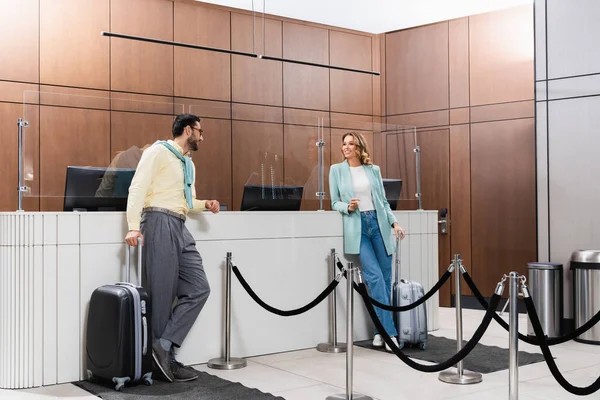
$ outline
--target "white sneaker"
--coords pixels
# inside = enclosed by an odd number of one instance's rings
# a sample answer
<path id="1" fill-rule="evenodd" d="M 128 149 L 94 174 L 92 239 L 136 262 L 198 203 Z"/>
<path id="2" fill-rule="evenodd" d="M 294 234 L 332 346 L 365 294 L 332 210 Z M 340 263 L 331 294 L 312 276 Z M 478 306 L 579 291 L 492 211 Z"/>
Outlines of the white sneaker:
<path id="1" fill-rule="evenodd" d="M 396 346 L 399 347 L 399 344 L 396 337 L 391 337 L 391 339 Z M 385 346 L 386 351 L 391 352 L 392 352 L 392 349 L 386 343 Z"/>
<path id="2" fill-rule="evenodd" d="M 374 337 L 372 344 L 373 347 L 383 347 L 384 343 L 384 342 L 380 334 L 376 334 Z"/>

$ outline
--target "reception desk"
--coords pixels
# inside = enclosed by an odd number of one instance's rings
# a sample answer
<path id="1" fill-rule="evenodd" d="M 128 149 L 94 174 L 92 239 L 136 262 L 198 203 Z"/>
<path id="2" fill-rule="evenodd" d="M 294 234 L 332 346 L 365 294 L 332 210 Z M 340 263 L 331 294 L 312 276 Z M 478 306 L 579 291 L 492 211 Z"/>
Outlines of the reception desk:
<path id="1" fill-rule="evenodd" d="M 41 213 L 0 213 L 0 388 L 24 388 L 76 381 L 85 378 L 85 335 L 88 301 L 95 287 L 124 280 L 126 222 L 124 213 Z M 282 309 L 298 308 L 313 300 L 331 281 L 329 257 L 330 249 L 335 248 L 343 262 L 356 260 L 343 257 L 342 220 L 337 212 L 316 212 L 224 212 L 215 215 L 208 213 L 190 216 L 186 224 L 196 240 L 211 287 L 211 295 L 183 346 L 178 351 L 178 359 L 187 364 L 197 364 L 222 355 L 224 331 L 224 272 L 226 253 L 232 251 L 234 263 L 257 294 L 270 305 Z M 268 313 L 250 298 L 234 276 L 232 280 L 232 309 L 231 354 L 237 358 L 310 348 L 328 340 L 329 305 L 326 300 L 307 313 L 293 317 L 281 317 Z M 403 277 L 421 282 L 427 290 L 438 281 L 437 211 L 396 211 L 395 215 L 409 235 L 402 243 Z M 363 340 L 372 337 L 372 324 L 359 297 L 355 301 L 355 340 Z M 338 341 L 345 341 L 345 292 L 342 281 L 337 290 Z M 427 303 L 429 331 L 438 329 L 438 298 L 436 294 Z"/>

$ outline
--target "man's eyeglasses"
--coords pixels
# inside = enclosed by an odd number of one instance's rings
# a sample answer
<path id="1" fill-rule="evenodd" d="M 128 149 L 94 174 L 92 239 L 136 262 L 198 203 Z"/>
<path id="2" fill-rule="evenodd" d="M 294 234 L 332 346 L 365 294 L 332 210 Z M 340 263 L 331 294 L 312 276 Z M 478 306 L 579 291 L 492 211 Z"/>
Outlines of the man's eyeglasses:
<path id="1" fill-rule="evenodd" d="M 191 126 L 190 127 L 194 130 L 198 130 L 198 131 L 200 135 L 201 137 L 203 133 L 203 130 L 200 128 L 195 127 Z"/>

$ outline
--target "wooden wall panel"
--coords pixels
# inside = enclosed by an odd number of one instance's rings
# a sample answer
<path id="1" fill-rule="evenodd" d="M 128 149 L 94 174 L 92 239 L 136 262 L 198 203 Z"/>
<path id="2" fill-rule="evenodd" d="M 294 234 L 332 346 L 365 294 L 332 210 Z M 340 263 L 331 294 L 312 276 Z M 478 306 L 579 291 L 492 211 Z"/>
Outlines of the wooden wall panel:
<path id="1" fill-rule="evenodd" d="M 470 105 L 469 92 L 469 18 L 461 18 L 449 21 L 449 82 L 450 104 L 450 108 L 462 107 L 466 107 Z"/>
<path id="2" fill-rule="evenodd" d="M 468 107 L 464 107 L 466 108 L 451 109 L 450 112 L 450 124 L 453 125 L 464 124 L 468 124 L 470 121 L 470 110 L 472 110 Z"/>
<path id="3" fill-rule="evenodd" d="M 380 76 L 379 78 L 380 82 L 380 111 L 377 115 L 387 116 L 387 78 L 386 69 L 387 61 L 386 46 L 387 48 L 386 34 L 378 35 L 380 58 L 380 62 L 379 66 Z M 378 110 L 375 106 L 374 111 Z M 375 67 L 376 63 L 373 64 Z"/>
<path id="4" fill-rule="evenodd" d="M 283 109 L 279 107 L 272 107 L 232 103 L 232 119 L 261 122 L 283 123 Z"/>
<path id="5" fill-rule="evenodd" d="M 22 104 L 4 103 L 0 102 L 0 140 L 3 144 L 0 148 L 0 158 L 2 162 L 0 166 L 0 203 L 0 211 L 16 211 L 18 207 L 18 154 L 16 150 L 18 148 L 17 119 L 23 116 L 23 108 Z M 33 172 L 35 180 L 23 182 L 27 186 L 34 186 L 33 193 L 37 193 L 37 183 L 39 179 L 38 159 L 39 143 L 37 114 L 38 106 L 27 106 L 27 120 L 30 124 L 29 128 L 24 128 L 24 137 L 28 145 L 24 149 L 24 173 Z M 25 195 L 22 208 L 26 211 L 39 211 L 39 205 L 38 198 L 32 198 Z"/>
<path id="6" fill-rule="evenodd" d="M 471 107 L 471 115 L 470 113 L 471 122 L 477 122 L 494 121 L 510 119 L 533 118 L 535 113 L 535 105 L 533 100 L 527 101 L 506 103 L 482 106 Z"/>
<path id="7" fill-rule="evenodd" d="M 327 29 L 283 21 L 283 58 L 323 64 L 329 64 L 329 41 Z"/>
<path id="8" fill-rule="evenodd" d="M 471 199 L 470 164 L 470 126 L 466 124 L 450 127 L 450 198 L 451 208 L 448 216 L 451 239 L 451 255 L 460 254 L 464 265 L 468 272 L 472 275 L 473 269 L 471 254 Z M 471 293 L 467 286 L 463 284 L 463 294 L 469 295 Z M 456 293 L 452 285 L 452 293 Z"/>
<path id="9" fill-rule="evenodd" d="M 236 102 L 282 106 L 283 102 L 283 63 L 274 61 L 258 59 L 233 55 L 232 60 L 232 101 Z M 281 57 L 282 53 L 282 22 L 270 19 L 265 19 L 265 27 L 266 35 L 264 39 L 265 50 L 263 50 L 263 28 L 262 18 L 255 21 L 254 51 L 258 54 L 266 54 L 270 56 Z M 253 53 L 252 16 L 232 13 L 231 18 L 231 46 L 233 50 Z"/>
<path id="10" fill-rule="evenodd" d="M 158 140 L 165 140 L 172 139 L 172 130 L 173 116 L 165 115 L 157 115 L 140 113 L 112 111 L 110 123 L 110 162 L 112 163 L 117 155 L 124 151 L 128 151 L 133 155 L 127 159 L 134 161 L 139 161 L 141 154 L 141 150 L 146 148 Z M 136 168 L 137 162 L 132 164 L 120 164 L 115 167 L 123 168 Z"/>
<path id="11" fill-rule="evenodd" d="M 282 57 L 282 21 L 266 18 L 264 19 L 266 35 L 263 42 L 263 24 L 262 18 L 256 18 L 254 25 L 254 42 L 253 44 L 252 25 L 252 16 L 233 12 L 231 14 L 231 49 L 237 51 L 246 52 L 278 57 Z"/>
<path id="12" fill-rule="evenodd" d="M 173 46 L 164 45 L 121 39 L 111 38 L 111 90 L 173 96 Z M 111 32 L 134 35 L 172 41 L 173 37 L 173 3 L 169 1 L 157 0 L 111 0 Z"/>
<path id="13" fill-rule="evenodd" d="M 110 159 L 110 111 L 45 106 L 40 106 L 40 169 L 43 173 L 40 178 L 40 194 L 42 195 L 40 207 L 41 211 L 61 211 L 63 207 L 63 201 L 66 172 L 66 167 L 70 165 L 91 166 L 108 166 Z"/>
<path id="14" fill-rule="evenodd" d="M 386 34 L 386 77 L 387 115 L 402 114 L 424 111 L 440 110 L 449 108 L 448 89 L 448 21 L 421 27 Z"/>
<path id="15" fill-rule="evenodd" d="M 35 83 L 39 83 L 39 0 L 0 0 L 0 38 L 0 80 L 10 80 Z"/>
<path id="16" fill-rule="evenodd" d="M 388 124 L 412 126 L 419 128 L 447 126 L 450 122 L 450 115 L 449 110 L 442 110 L 440 111 L 422 112 L 418 113 L 401 115 L 388 116 L 387 119 Z"/>
<path id="17" fill-rule="evenodd" d="M 232 204 L 232 146 L 231 121 L 204 118 L 201 122 L 204 140 L 199 146 L 199 150 L 193 154 L 193 158 L 196 168 L 196 186 L 197 198 L 202 199 L 216 199 L 221 203 L 227 205 L 227 210 L 234 209 L 235 204 Z"/>
<path id="18" fill-rule="evenodd" d="M 316 125 L 330 126 L 330 114 L 327 112 L 296 109 L 284 108 L 284 123 L 287 124 L 303 125 L 318 126 Z"/>
<path id="19" fill-rule="evenodd" d="M 25 99 L 24 94 L 25 91 L 39 91 L 39 85 L 35 84 L 30 84 L 7 81 L 0 81 L 0 101 L 7 102 L 11 102 L 20 103 L 31 100 L 33 94 L 28 94 Z M 37 98 L 36 102 L 40 100 Z"/>
<path id="20" fill-rule="evenodd" d="M 330 95 L 329 86 L 329 70 L 325 68 L 288 63 L 284 63 L 283 67 L 284 87 L 284 106 L 286 107 L 311 109 L 316 110 L 329 110 Z"/>
<path id="21" fill-rule="evenodd" d="M 449 129 L 421 131 L 417 134 L 418 145 L 421 147 L 421 188 L 423 208 L 427 210 L 439 210 L 444 207 L 450 211 L 450 138 Z M 438 235 L 439 251 L 438 255 L 439 275 L 441 276 L 446 270 L 452 258 L 450 251 L 450 236 L 441 234 Z M 445 285 L 440 291 L 440 305 L 450 306 L 450 285 Z"/>
<path id="22" fill-rule="evenodd" d="M 478 105 L 523 100 L 530 100 L 534 98 L 534 58 L 533 9 L 530 5 L 495 12 L 482 14 L 469 17 L 470 25 L 470 91 L 471 105 Z"/>
<path id="23" fill-rule="evenodd" d="M 173 97 L 144 95 L 125 93 L 111 93 L 111 110 L 162 114 L 172 115 L 174 113 L 178 114 L 183 112 L 183 106 L 180 104 L 173 104 Z"/>
<path id="24" fill-rule="evenodd" d="M 175 97 L 174 100 L 174 114 L 179 114 L 184 110 L 193 114 L 195 114 L 202 118 L 205 117 L 221 119 L 231 119 L 232 114 L 231 109 L 232 103 L 227 102 L 182 98 Z"/>
<path id="25" fill-rule="evenodd" d="M 370 75 L 352 72 L 336 70 L 330 70 L 331 111 L 373 115 L 373 81 Z"/>
<path id="26" fill-rule="evenodd" d="M 318 191 L 319 187 L 318 149 L 316 143 L 318 138 L 317 127 L 284 125 L 284 180 L 285 184 L 294 185 L 299 185 L 304 187 L 303 198 L 301 210 L 319 210 L 319 201 L 316 195 Z M 325 147 L 323 152 L 324 156 L 324 163 L 323 175 L 325 192 L 329 192 L 329 185 L 328 181 L 330 160 L 328 147 Z M 326 144 L 330 143 L 330 129 L 324 128 L 324 140 Z M 331 209 L 329 196 L 323 200 L 323 209 Z"/>
<path id="27" fill-rule="evenodd" d="M 232 121 L 232 130 L 233 205 L 229 210 L 239 210 L 240 208 L 244 185 L 248 182 L 258 184 L 262 183 L 263 177 L 267 183 L 270 177 L 269 170 L 273 165 L 275 183 L 281 183 L 283 179 L 283 125 L 278 124 Z M 265 163 L 265 175 L 261 176 L 261 164 L 265 158 L 265 152 L 267 159 Z"/>
<path id="28" fill-rule="evenodd" d="M 485 296 L 490 296 L 502 275 L 511 271 L 527 275 L 527 263 L 536 259 L 536 208 L 534 119 L 517 120 L 474 124 L 471 128 L 471 184 L 472 206 L 472 250 L 473 278 Z"/>
<path id="29" fill-rule="evenodd" d="M 372 66 L 372 37 L 362 35 L 330 30 L 330 59 L 331 65 L 366 70 L 370 70 Z"/>
<path id="30" fill-rule="evenodd" d="M 330 115 L 330 126 L 333 128 L 340 128 L 348 130 L 373 131 L 380 127 L 378 124 L 373 123 L 373 117 L 370 115 L 359 115 L 353 114 L 335 113 L 331 112 Z"/>
<path id="31" fill-rule="evenodd" d="M 257 59 L 242 56 L 232 55 L 232 72 L 231 76 L 232 86 L 232 101 L 236 102 L 280 106 L 283 104 L 283 63 L 276 61 Z"/>
<path id="32" fill-rule="evenodd" d="M 383 73 L 381 65 L 382 65 L 383 53 L 385 53 L 381 51 L 381 38 L 384 35 L 378 35 L 372 38 L 372 70 L 380 72 L 380 76 L 372 76 L 373 100 L 373 116 L 379 116 L 383 115 L 382 110 L 382 93 L 383 89 L 382 86 L 384 81 L 381 76 Z"/>
<path id="33" fill-rule="evenodd" d="M 386 154 L 386 173 L 384 177 L 389 178 L 399 178 L 403 180 L 403 185 L 401 195 L 401 199 L 406 200 L 414 198 L 416 191 L 416 173 L 414 152 L 415 140 L 413 135 L 398 133 L 392 133 L 382 136 L 382 145 L 385 146 Z"/>
<path id="34" fill-rule="evenodd" d="M 83 108 L 99 109 L 110 110 L 110 92 L 106 91 L 85 89 L 58 86 L 40 85 L 39 101 L 41 105 L 50 105 L 66 107 Z"/>
<path id="35" fill-rule="evenodd" d="M 42 83 L 49 84 L 104 89 L 109 89 L 109 61 L 110 39 L 100 35 L 100 31 L 110 31 L 109 0 L 41 0 L 40 7 L 40 79 Z"/>
<path id="36" fill-rule="evenodd" d="M 231 97 L 230 62 L 230 55 L 223 53 L 202 50 L 174 47 L 174 84 L 175 96 L 220 100 L 229 101 Z M 174 2 L 174 16 L 175 22 L 174 41 L 225 49 L 230 49 L 230 12 L 198 5 Z"/>

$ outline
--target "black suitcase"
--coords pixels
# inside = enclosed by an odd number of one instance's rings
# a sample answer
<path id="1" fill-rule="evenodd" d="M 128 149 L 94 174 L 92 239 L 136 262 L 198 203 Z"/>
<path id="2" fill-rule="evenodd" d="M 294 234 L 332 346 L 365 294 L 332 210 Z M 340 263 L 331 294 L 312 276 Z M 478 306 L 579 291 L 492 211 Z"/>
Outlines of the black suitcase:
<path id="1" fill-rule="evenodd" d="M 130 283 L 130 246 L 126 245 L 126 275 L 127 283 L 119 283 L 99 287 L 92 294 L 89 304 L 86 339 L 87 367 L 87 373 L 89 381 L 98 380 L 109 380 L 115 383 L 115 390 L 121 391 L 126 383 L 144 382 L 147 386 L 152 384 L 152 371 L 153 367 L 151 325 L 150 321 L 151 309 L 151 303 L 148 294 L 141 286 L 141 282 L 137 286 Z M 142 245 L 139 240 L 138 249 L 138 280 L 141 281 Z"/>

